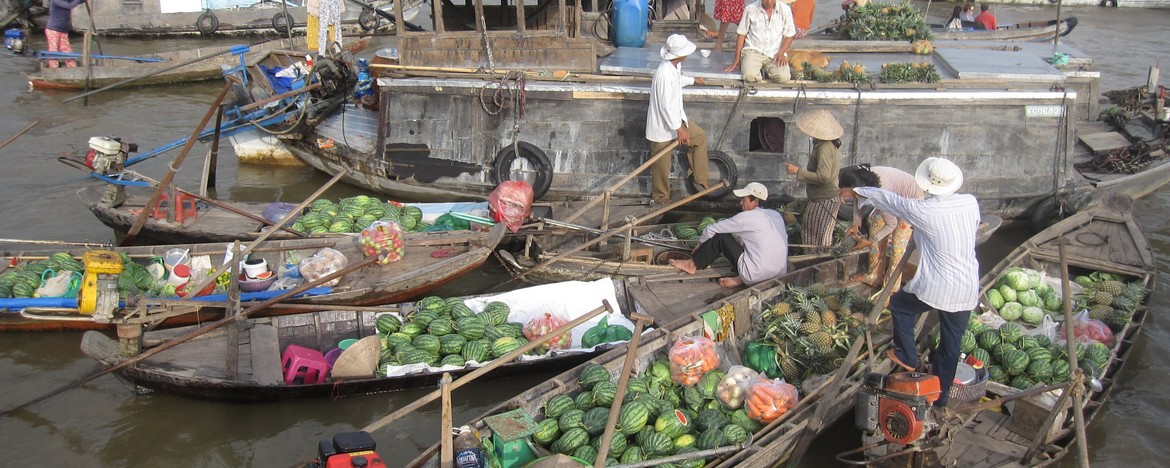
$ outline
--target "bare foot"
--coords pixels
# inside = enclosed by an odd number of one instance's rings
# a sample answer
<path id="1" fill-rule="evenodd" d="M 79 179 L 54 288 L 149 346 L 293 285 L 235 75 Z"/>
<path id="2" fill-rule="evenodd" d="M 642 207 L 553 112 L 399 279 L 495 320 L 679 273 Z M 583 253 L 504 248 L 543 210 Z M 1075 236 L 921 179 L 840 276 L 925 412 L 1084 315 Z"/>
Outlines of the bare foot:
<path id="1" fill-rule="evenodd" d="M 737 276 L 733 277 L 724 277 L 719 280 L 720 285 L 726 288 L 735 288 L 740 287 L 744 285 L 743 281 Z"/>
<path id="2" fill-rule="evenodd" d="M 670 261 L 670 265 L 684 272 L 692 275 L 697 272 L 697 268 L 693 260 L 684 260 L 674 259 Z"/>
<path id="3" fill-rule="evenodd" d="M 859 274 L 851 277 L 851 281 L 856 282 L 863 283 L 875 287 L 879 286 L 877 278 L 871 277 L 869 275 Z"/>

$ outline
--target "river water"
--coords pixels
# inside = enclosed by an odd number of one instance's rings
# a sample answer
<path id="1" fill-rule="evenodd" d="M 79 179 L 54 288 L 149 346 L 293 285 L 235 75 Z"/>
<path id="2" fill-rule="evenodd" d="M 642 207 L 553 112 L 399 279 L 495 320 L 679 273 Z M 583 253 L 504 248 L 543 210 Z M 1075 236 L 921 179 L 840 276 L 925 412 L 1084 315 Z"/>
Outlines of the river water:
<path id="1" fill-rule="evenodd" d="M 320 400 L 248 405 L 215 404 L 161 395 L 134 396 L 120 380 L 107 375 L 0 421 L 0 465 L 76 466 L 288 466 L 314 451 L 318 439 L 363 426 L 427 393 L 426 389 L 329 401 Z M 217 83 L 161 89 L 114 90 L 92 97 L 87 105 L 59 102 L 72 94 L 28 91 L 23 74 L 36 70 L 32 59 L 4 55 L 0 60 L 0 138 L 11 136 L 34 120 L 40 123 L 0 152 L 0 231 L 2 238 L 111 242 L 113 233 L 95 219 L 74 194 L 89 182 L 82 173 L 54 161 L 58 156 L 84 154 L 89 136 L 115 135 L 150 149 L 191 134 L 221 85 Z M 1159 314 L 1170 300 L 1164 275 L 1152 304 L 1146 331 L 1106 410 L 1089 429 L 1092 462 L 1102 466 L 1152 466 L 1170 458 L 1170 447 L 1163 443 L 1169 435 L 1170 403 L 1158 389 L 1170 384 L 1166 355 L 1170 354 L 1170 327 Z M 1065 41 L 1089 54 L 1103 74 L 1102 90 L 1144 85 L 1148 66 L 1170 58 L 1170 11 L 1079 7 L 1062 10 L 1081 19 L 1078 28 Z M 0 409 L 6 409 L 68 383 L 98 368 L 79 351 L 80 333 L 7 334 L 0 342 Z M 220 158 L 218 198 L 257 201 L 300 201 L 328 179 L 308 169 L 239 166 L 230 158 Z M 434 405 L 375 434 L 382 454 L 395 461 L 406 460 L 436 440 L 440 421 Z M 476 383 L 455 393 L 457 424 L 549 376 L 540 376 Z M 1139 216 L 1158 252 L 1160 271 L 1170 271 L 1170 190 L 1164 190 L 1138 202 Z M 102 39 L 103 53 L 126 55 L 190 47 L 192 41 L 164 40 L 145 41 Z M 813 448 L 807 466 L 827 466 L 833 453 L 855 446 L 857 438 L 841 424 Z M 1055 6 L 995 6 L 1001 23 L 1054 17 Z M 1021 229 L 1004 230 L 980 254 L 988 267 L 1027 236 Z M 489 264 L 469 278 L 445 289 L 446 294 L 472 293 L 492 283 L 503 270 Z M 181 186 L 195 187 L 205 147 L 198 144 L 176 179 Z M 139 171 L 159 178 L 177 151 L 136 166 Z M 822 1 L 814 25 L 839 15 L 835 1 Z M 954 3 L 931 4 L 931 18 L 946 17 Z M 351 187 L 335 187 L 326 196 L 336 198 L 361 192 Z M 44 49 L 44 40 L 38 37 L 32 47 Z"/>

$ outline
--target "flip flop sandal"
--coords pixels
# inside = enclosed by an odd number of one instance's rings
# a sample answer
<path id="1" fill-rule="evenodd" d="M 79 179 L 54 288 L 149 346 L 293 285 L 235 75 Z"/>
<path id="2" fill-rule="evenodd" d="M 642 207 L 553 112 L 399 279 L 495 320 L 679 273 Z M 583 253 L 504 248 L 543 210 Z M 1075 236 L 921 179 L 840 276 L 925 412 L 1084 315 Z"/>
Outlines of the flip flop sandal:
<path id="1" fill-rule="evenodd" d="M 885 355 L 887 359 L 894 363 L 899 367 L 908 372 L 914 372 L 917 370 L 915 368 L 906 364 L 897 358 L 896 354 L 893 348 L 886 348 Z"/>

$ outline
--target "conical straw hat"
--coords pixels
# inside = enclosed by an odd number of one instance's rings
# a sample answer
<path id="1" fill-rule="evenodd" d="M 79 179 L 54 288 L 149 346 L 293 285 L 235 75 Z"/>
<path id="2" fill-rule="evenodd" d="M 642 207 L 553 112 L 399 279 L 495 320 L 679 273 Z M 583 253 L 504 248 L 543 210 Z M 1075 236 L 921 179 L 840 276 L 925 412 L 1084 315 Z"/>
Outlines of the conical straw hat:
<path id="1" fill-rule="evenodd" d="M 796 123 L 799 129 L 808 135 L 819 140 L 834 140 L 840 138 L 844 132 L 842 127 L 832 115 L 827 110 L 818 110 L 810 112 L 803 113 L 796 118 Z"/>
<path id="2" fill-rule="evenodd" d="M 355 378 L 367 378 L 375 375 L 381 349 L 381 343 L 377 335 L 371 335 L 359 340 L 342 352 L 332 368 L 331 375 L 332 379 Z"/>

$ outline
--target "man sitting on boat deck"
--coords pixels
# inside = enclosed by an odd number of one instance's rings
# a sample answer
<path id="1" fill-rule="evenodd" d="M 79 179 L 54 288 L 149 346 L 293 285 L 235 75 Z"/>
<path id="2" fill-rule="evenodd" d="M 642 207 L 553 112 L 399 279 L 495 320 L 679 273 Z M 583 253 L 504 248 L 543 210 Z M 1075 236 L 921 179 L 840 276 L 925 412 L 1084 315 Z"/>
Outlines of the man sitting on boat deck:
<path id="1" fill-rule="evenodd" d="M 981 11 L 979 15 L 975 18 L 976 28 L 982 30 L 997 30 L 997 21 L 995 16 L 989 11 L 990 7 L 989 3 L 981 3 L 980 9 Z"/>
<path id="2" fill-rule="evenodd" d="M 731 73 L 739 66 L 745 83 L 759 83 L 765 78 L 773 82 L 780 83 L 791 81 L 791 69 L 789 65 L 787 52 L 792 45 L 796 30 L 791 9 L 787 4 L 793 2 L 788 0 L 783 4 L 778 4 L 776 0 L 760 0 L 745 7 L 742 20 L 738 23 L 735 56 L 733 63 L 724 70 Z"/>
<path id="3" fill-rule="evenodd" d="M 941 395 L 934 405 L 941 408 L 946 406 L 958 363 L 962 335 L 966 329 L 971 311 L 977 305 L 979 296 L 979 266 L 975 251 L 977 232 L 980 222 L 980 210 L 976 198 L 969 194 L 956 194 L 963 181 L 962 170 L 951 161 L 941 158 L 928 158 L 918 166 L 915 175 L 918 184 L 928 196 L 923 199 L 906 198 L 891 191 L 873 187 L 859 187 L 841 190 L 851 196 L 861 196 L 878 208 L 906 221 L 913 226 L 912 238 L 921 252 L 920 264 L 916 273 L 903 289 L 892 296 L 889 303 L 893 330 L 893 347 L 886 350 L 886 357 L 905 370 L 912 371 L 920 368 L 914 330 L 918 315 L 931 310 L 938 311 L 940 343 L 932 358 L 931 374 L 939 376 Z"/>
<path id="4" fill-rule="evenodd" d="M 740 199 L 741 212 L 730 218 L 713 223 L 704 230 L 690 260 L 671 260 L 671 265 L 689 274 L 695 274 L 698 270 L 705 269 L 721 255 L 728 259 L 736 276 L 721 278 L 719 282 L 723 287 L 732 288 L 759 283 L 783 274 L 787 269 L 788 238 L 783 217 L 776 210 L 761 208 L 760 204 L 768 198 L 768 191 L 764 185 L 754 182 L 732 193 Z"/>
<path id="5" fill-rule="evenodd" d="M 684 111 L 682 88 L 692 84 L 705 84 L 702 78 L 685 76 L 681 72 L 681 63 L 696 50 L 696 46 L 683 35 L 676 34 L 670 36 L 660 51 L 663 60 L 653 75 L 646 124 L 646 138 L 650 143 L 650 155 L 656 155 L 677 138 L 680 145 L 687 147 L 692 176 L 697 186 L 708 188 L 708 150 L 706 134 L 700 127 L 688 118 Z M 670 181 L 669 177 L 672 160 L 671 156 L 663 156 L 652 165 L 652 199 L 655 203 L 664 205 L 670 203 Z"/>

